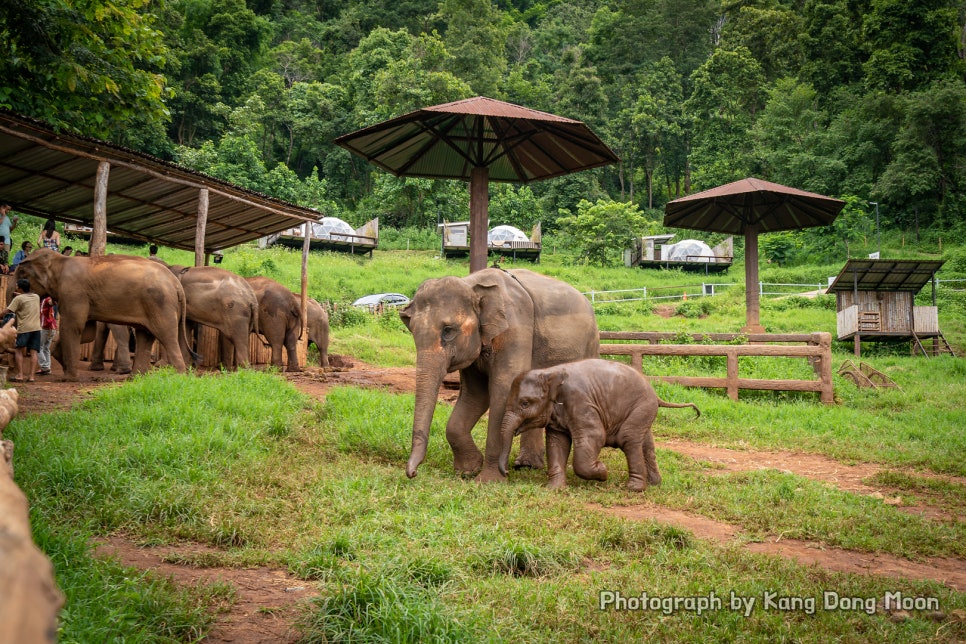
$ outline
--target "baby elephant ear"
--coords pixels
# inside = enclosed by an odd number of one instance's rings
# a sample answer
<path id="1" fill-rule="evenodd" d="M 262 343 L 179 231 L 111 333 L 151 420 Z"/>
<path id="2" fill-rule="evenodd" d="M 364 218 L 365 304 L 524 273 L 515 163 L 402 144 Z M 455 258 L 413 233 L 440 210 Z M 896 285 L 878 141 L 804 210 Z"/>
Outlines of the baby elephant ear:
<path id="1" fill-rule="evenodd" d="M 543 375 L 543 380 L 544 388 L 547 393 L 548 398 L 553 402 L 557 402 L 560 387 L 564 383 L 567 378 L 567 372 L 559 369 Z"/>
<path id="2" fill-rule="evenodd" d="M 473 290 L 477 298 L 476 303 L 480 328 L 482 345 L 486 346 L 490 345 L 494 338 L 508 330 L 509 326 L 506 316 L 505 304 L 501 289 L 496 282 L 474 284 Z"/>

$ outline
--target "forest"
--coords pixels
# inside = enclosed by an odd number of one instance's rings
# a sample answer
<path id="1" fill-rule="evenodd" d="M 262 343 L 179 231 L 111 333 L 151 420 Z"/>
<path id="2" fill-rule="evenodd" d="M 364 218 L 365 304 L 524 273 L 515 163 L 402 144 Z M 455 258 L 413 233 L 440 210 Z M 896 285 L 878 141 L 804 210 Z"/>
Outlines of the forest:
<path id="1" fill-rule="evenodd" d="M 10 0 L 0 5 L 0 106 L 73 132 L 105 139 L 360 225 L 374 216 L 387 228 L 434 228 L 438 220 L 468 217 L 467 187 L 459 182 L 395 178 L 332 144 L 335 137 L 425 106 L 482 95 L 586 122 L 621 158 L 620 164 L 529 185 L 491 184 L 490 220 L 528 230 L 537 222 L 551 235 L 594 209 L 658 229 L 666 201 L 749 175 L 848 200 L 835 232 L 841 238 L 869 234 L 875 202 L 882 211 L 882 228 L 918 238 L 939 235 L 950 241 L 966 240 L 966 7 L 948 0 L 246 0 Z M 781 256 L 795 246 L 785 233 L 773 238 L 763 251 Z"/>

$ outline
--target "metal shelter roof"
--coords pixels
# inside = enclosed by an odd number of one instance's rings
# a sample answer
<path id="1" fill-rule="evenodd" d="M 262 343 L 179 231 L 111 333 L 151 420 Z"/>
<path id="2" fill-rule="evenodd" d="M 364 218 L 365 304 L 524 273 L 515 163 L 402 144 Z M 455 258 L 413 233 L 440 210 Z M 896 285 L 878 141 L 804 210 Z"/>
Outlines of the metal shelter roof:
<path id="1" fill-rule="evenodd" d="M 101 161 L 111 163 L 107 186 L 106 223 L 111 233 L 190 251 L 194 251 L 200 189 L 208 189 L 208 208 L 205 235 L 205 251 L 210 252 L 244 243 L 320 217 L 319 212 L 264 195 L 148 155 L 92 138 L 55 132 L 48 124 L 0 109 L 0 201 L 7 201 L 19 212 L 87 226 L 92 226 L 96 175 Z"/>
<path id="2" fill-rule="evenodd" d="M 668 226 L 731 234 L 742 234 L 748 226 L 755 226 L 758 233 L 803 229 L 810 227 L 824 226 L 832 223 L 846 203 L 838 199 L 751 177 L 670 201 L 665 206 L 664 226 Z"/>
<path id="3" fill-rule="evenodd" d="M 480 96 L 421 109 L 336 138 L 334 142 L 397 176 L 469 180 L 474 167 L 488 167 L 488 181 L 527 183 L 619 162 L 619 158 L 583 122 L 485 97 Z"/>
<path id="4" fill-rule="evenodd" d="M 917 293 L 929 282 L 945 262 L 941 260 L 894 260 L 850 259 L 829 287 L 826 292 L 863 291 L 908 291 Z"/>

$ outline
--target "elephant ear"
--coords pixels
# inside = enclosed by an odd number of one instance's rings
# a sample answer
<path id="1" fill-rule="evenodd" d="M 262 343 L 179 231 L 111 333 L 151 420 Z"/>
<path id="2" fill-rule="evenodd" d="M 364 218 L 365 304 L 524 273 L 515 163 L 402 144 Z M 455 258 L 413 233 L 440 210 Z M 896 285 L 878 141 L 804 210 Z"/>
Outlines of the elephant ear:
<path id="1" fill-rule="evenodd" d="M 404 307 L 398 310 L 398 314 L 401 320 L 408 329 L 412 330 L 410 326 L 413 312 L 413 302 L 411 302 Z"/>
<path id="2" fill-rule="evenodd" d="M 477 309 L 480 328 L 482 346 L 489 346 L 494 338 L 505 332 L 509 327 L 506 315 L 504 299 L 498 282 L 494 280 L 474 285 L 473 289 L 477 299 Z"/>
<path id="3" fill-rule="evenodd" d="M 544 383 L 544 387 L 548 397 L 551 402 L 557 402 L 560 388 L 567 378 L 568 374 L 565 370 L 556 370 L 543 375 Z"/>

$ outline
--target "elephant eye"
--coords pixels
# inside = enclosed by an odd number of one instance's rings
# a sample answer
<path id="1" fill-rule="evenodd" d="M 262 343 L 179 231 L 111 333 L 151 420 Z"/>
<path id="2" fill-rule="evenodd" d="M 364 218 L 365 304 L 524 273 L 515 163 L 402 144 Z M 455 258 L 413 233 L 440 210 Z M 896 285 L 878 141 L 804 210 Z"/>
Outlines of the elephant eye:
<path id="1" fill-rule="evenodd" d="M 530 404 L 529 400 L 524 399 L 520 401 L 520 404 L 521 408 L 528 408 Z"/>
<path id="2" fill-rule="evenodd" d="M 457 331 L 455 327 L 447 325 L 442 328 L 441 333 L 441 337 L 444 342 L 448 342 L 453 340 L 457 336 Z"/>

